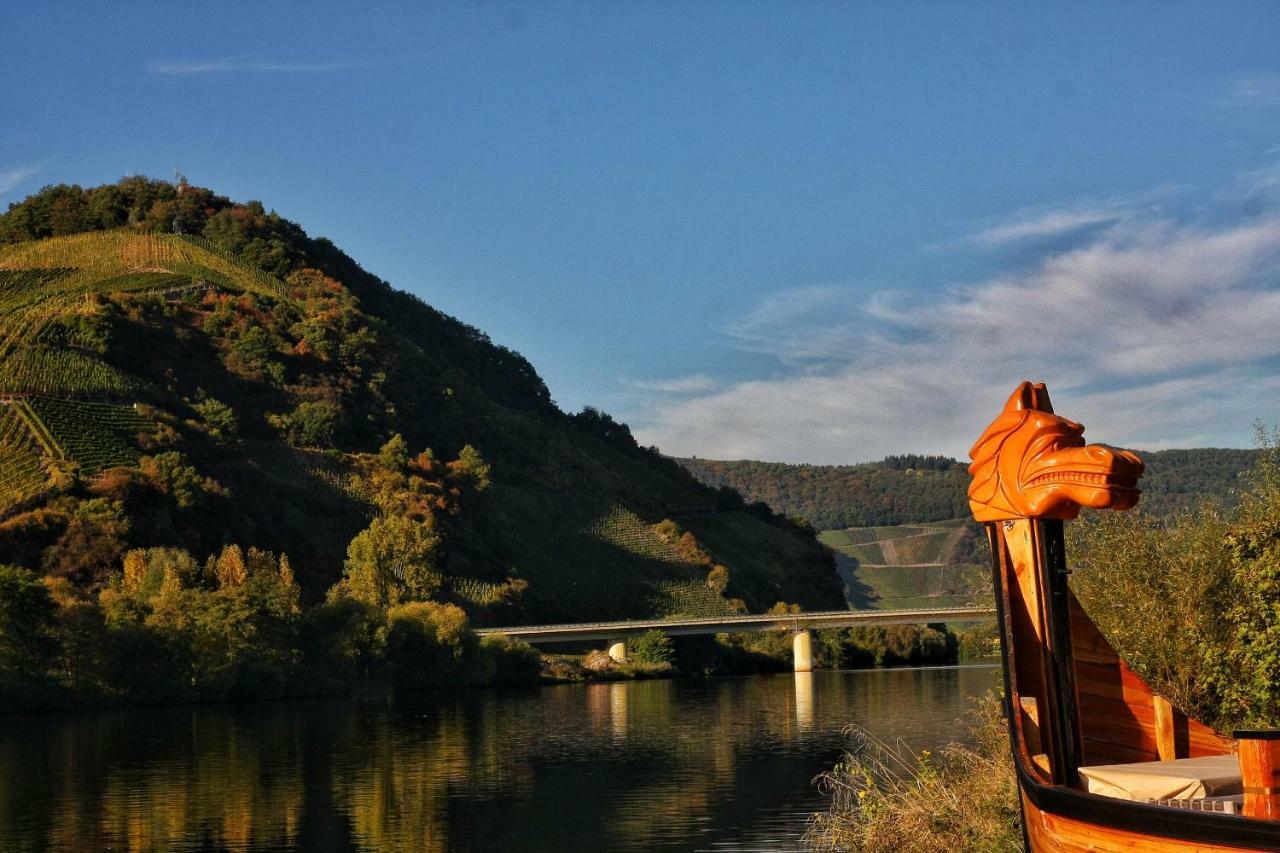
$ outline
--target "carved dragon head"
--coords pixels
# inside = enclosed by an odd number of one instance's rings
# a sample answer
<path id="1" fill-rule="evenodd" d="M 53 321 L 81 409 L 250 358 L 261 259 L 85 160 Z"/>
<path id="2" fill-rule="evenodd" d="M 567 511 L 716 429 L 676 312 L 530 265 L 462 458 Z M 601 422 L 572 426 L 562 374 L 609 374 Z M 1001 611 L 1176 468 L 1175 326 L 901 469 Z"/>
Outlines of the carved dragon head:
<path id="1" fill-rule="evenodd" d="M 1085 445 L 1082 425 L 1054 414 L 1044 385 L 1022 382 L 1010 397 L 1002 412 L 971 448 L 969 500 L 975 519 L 981 522 L 1023 518 L 1073 519 L 1082 507 L 1128 509 L 1136 504 L 1141 492 L 1135 487 L 1145 465 L 1135 454 L 1098 445 Z"/>

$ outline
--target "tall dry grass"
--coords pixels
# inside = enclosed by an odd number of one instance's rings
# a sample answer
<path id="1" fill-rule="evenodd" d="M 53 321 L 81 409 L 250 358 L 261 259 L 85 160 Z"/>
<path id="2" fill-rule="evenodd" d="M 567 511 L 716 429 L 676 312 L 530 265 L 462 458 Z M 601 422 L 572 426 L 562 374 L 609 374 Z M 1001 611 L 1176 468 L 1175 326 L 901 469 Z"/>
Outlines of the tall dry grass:
<path id="1" fill-rule="evenodd" d="M 868 851 L 872 853 L 938 853 L 944 851 L 991 853 L 1022 850 L 1021 818 L 1007 732 L 998 697 L 990 693 L 974 710 L 969 745 L 954 743 L 937 755 L 910 752 L 903 744 L 889 745 L 856 728 L 852 730 L 858 742 L 837 766 L 817 779 L 821 789 L 832 797 L 829 809 L 813 817 L 804 841 L 810 849 L 825 851 Z"/>

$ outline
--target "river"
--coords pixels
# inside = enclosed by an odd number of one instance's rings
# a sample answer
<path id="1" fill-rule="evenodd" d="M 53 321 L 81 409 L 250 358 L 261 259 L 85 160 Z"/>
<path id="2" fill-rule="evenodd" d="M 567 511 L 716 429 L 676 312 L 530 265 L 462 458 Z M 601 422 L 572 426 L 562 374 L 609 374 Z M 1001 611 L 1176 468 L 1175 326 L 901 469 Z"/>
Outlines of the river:
<path id="1" fill-rule="evenodd" d="M 0 719 L 0 850 L 475 851 L 629 851 L 652 850 L 771 851 L 795 849 L 810 813 L 825 805 L 811 779 L 837 759 L 847 741 L 841 729 L 855 722 L 882 739 L 901 739 L 917 749 L 938 747 L 963 734 L 970 701 L 997 683 L 994 667 L 977 666 L 789 674 L 689 681 L 668 680 L 417 694 L 389 702 L 322 701 L 170 708 Z"/>

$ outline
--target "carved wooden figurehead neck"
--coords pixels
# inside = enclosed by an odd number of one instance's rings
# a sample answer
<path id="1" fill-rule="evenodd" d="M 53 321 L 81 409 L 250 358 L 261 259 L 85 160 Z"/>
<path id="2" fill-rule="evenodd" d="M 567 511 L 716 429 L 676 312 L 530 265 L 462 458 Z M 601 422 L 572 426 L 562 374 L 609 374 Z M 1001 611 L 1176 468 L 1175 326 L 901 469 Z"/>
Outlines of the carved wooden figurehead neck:
<path id="1" fill-rule="evenodd" d="M 1135 505 L 1141 493 L 1135 486 L 1145 467 L 1134 453 L 1084 443 L 1082 425 L 1054 414 L 1044 383 L 1023 382 L 1017 387 L 1003 409 L 971 449 L 969 500 L 976 521 L 985 522 L 1024 518 L 1074 519 L 1082 508 L 1125 510 Z"/>

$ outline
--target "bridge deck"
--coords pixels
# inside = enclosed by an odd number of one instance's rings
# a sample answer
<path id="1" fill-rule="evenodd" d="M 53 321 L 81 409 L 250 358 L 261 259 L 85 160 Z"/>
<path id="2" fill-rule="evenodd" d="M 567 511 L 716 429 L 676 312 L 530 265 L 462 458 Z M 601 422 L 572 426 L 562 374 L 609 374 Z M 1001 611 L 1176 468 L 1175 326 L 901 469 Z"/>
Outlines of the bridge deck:
<path id="1" fill-rule="evenodd" d="M 571 624 L 518 626 L 476 629 L 480 635 L 500 633 L 532 643 L 621 639 L 657 629 L 671 636 L 681 636 L 780 630 L 795 630 L 893 624 L 916 624 L 946 622 L 974 622 L 994 618 L 994 607 L 972 607 L 893 610 L 861 610 L 827 611 L 793 614 L 762 614 L 686 619 L 653 619 Z"/>

